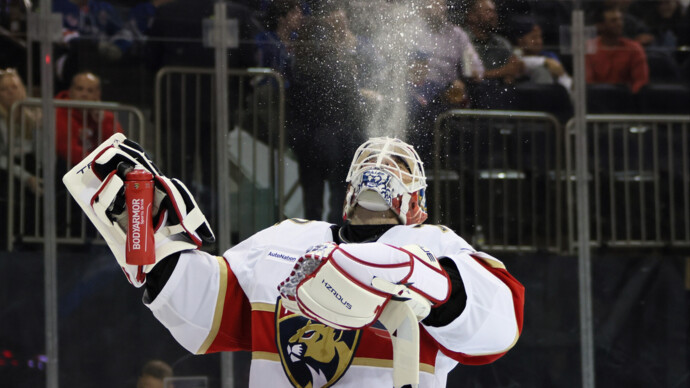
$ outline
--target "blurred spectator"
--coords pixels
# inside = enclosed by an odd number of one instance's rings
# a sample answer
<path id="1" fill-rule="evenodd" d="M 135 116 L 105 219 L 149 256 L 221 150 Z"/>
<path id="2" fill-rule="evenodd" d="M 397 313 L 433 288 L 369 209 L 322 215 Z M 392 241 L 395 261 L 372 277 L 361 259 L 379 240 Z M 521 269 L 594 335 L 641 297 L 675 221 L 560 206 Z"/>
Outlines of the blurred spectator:
<path id="1" fill-rule="evenodd" d="M 465 85 L 461 80 L 456 85 L 451 82 L 447 85 L 433 81 L 429 74 L 430 70 L 429 61 L 429 57 L 426 53 L 418 52 L 413 55 L 409 65 L 407 84 L 408 98 L 408 120 L 411 126 L 410 130 L 414 130 L 425 117 L 429 116 L 429 110 L 440 101 L 446 87 L 455 92 L 449 94 L 453 96 L 452 103 L 459 108 L 465 106 L 467 102 L 465 91 Z"/>
<path id="2" fill-rule="evenodd" d="M 25 162 L 25 168 L 14 162 L 11 173 L 17 179 L 24 182 L 27 188 L 34 194 L 41 194 L 42 190 L 41 179 L 33 174 L 31 170 L 36 170 L 34 130 L 40 123 L 41 116 L 39 111 L 26 108 L 22 108 L 16 118 L 15 127 L 17 131 L 14 135 L 14 155 L 17 161 L 24 156 Z M 10 121 L 10 109 L 15 102 L 23 100 L 27 97 L 25 87 L 18 73 L 13 69 L 0 70 L 0 169 L 7 175 L 10 164 L 7 153 L 8 148 Z M 25 131 L 21 133 L 22 127 L 22 120 Z M 5 177 L 1 182 L 6 182 Z"/>
<path id="3" fill-rule="evenodd" d="M 678 0 L 653 0 L 649 1 L 643 1 L 633 4 L 630 9 L 642 20 L 645 22 L 654 38 L 651 45 L 655 47 L 674 50 L 682 43 L 681 40 L 686 40 L 689 30 L 683 19 L 683 13 L 682 6 Z"/>
<path id="4" fill-rule="evenodd" d="M 494 31 L 500 35 L 510 38 L 510 28 L 512 19 L 517 16 L 527 16 L 534 15 L 534 0 L 495 0 L 494 2 L 496 10 L 497 20 L 497 25 Z"/>
<path id="5" fill-rule="evenodd" d="M 363 139 L 363 101 L 358 82 L 358 67 L 357 38 L 350 29 L 346 13 L 334 3 L 323 5 L 318 13 L 309 19 L 299 34 L 299 44 L 295 46 L 295 64 L 293 81 L 288 100 L 290 115 L 288 130 L 288 140 L 299 161 L 299 171 L 305 209 L 305 218 L 318 220 L 323 219 L 324 201 L 324 184 L 328 183 L 330 192 L 328 222 L 342 223 L 342 207 L 345 199 L 346 185 L 344 180 L 356 147 Z"/>
<path id="6" fill-rule="evenodd" d="M 256 66 L 274 69 L 283 77 L 283 84 L 286 91 L 291 85 L 294 63 L 294 46 L 298 38 L 298 32 L 302 25 L 304 16 L 301 2 L 297 0 L 276 0 L 269 3 L 265 12 L 264 23 L 266 30 L 257 34 L 254 39 L 256 46 Z M 278 132 L 278 115 L 270 113 L 279 111 L 278 84 L 273 76 L 263 76 L 252 79 L 253 97 L 258 103 L 249 105 L 256 111 L 251 114 L 245 116 L 247 120 L 254 120 L 252 116 L 260 121 L 258 137 L 265 142 L 270 143 L 269 134 Z M 253 126 L 253 123 L 241 123 L 246 127 Z"/>
<path id="7" fill-rule="evenodd" d="M 500 0 L 495 3 L 498 20 L 498 24 L 494 32 L 495 32 L 510 39 L 511 25 L 510 21 L 517 16 L 532 16 L 540 26 L 543 32 L 545 44 L 548 47 L 559 45 L 559 39 L 560 27 L 564 25 L 570 25 L 571 21 L 572 0 L 552 0 L 546 1 L 524 0 Z M 456 14 L 457 24 L 463 24 L 462 19 L 465 13 L 461 12 L 467 0 L 450 0 L 452 12 Z"/>
<path id="8" fill-rule="evenodd" d="M 139 3 L 130 9 L 128 19 L 128 28 L 132 31 L 134 39 L 141 41 L 145 40 L 150 31 L 156 16 L 158 8 L 175 0 L 151 0 L 145 2 Z"/>
<path id="9" fill-rule="evenodd" d="M 513 18 L 511 25 L 511 35 L 515 42 L 516 46 L 514 53 L 522 60 L 525 65 L 526 76 L 530 82 L 541 84 L 552 84 L 557 82 L 564 86 L 567 90 L 571 90 L 572 80 L 565 70 L 558 57 L 554 52 L 544 50 L 542 32 L 541 28 L 531 16 L 522 16 Z"/>
<path id="10" fill-rule="evenodd" d="M 140 375 L 138 379 L 136 388 L 164 388 L 164 379 L 173 376 L 173 370 L 170 365 L 160 360 L 149 360 L 143 367 Z"/>
<path id="11" fill-rule="evenodd" d="M 524 64 L 512 52 L 512 47 L 507 39 L 493 32 L 498 26 L 498 21 L 495 6 L 492 0 L 467 0 L 465 23 L 474 47 L 478 53 L 485 69 L 484 78 L 489 79 L 499 79 L 506 83 L 511 83 L 524 73 Z"/>
<path id="12" fill-rule="evenodd" d="M 635 2 L 632 0 L 604 0 L 603 3 L 593 2 L 593 18 L 596 24 L 598 16 L 597 15 L 602 7 L 607 8 L 617 8 L 621 13 L 623 24 L 623 29 L 622 36 L 636 41 L 642 45 L 646 46 L 654 42 L 654 36 L 650 31 L 649 27 L 637 16 L 630 12 L 631 5 Z"/>
<path id="13" fill-rule="evenodd" d="M 471 97 L 474 107 L 481 109 L 510 109 L 513 101 L 513 88 L 506 86 L 514 83 L 516 79 L 524 75 L 524 64 L 513 52 L 513 48 L 507 39 L 493 32 L 498 28 L 498 18 L 493 0 L 468 0 L 466 4 L 464 22 L 472 43 L 480 58 L 484 67 L 484 80 L 472 86 Z"/>
<path id="14" fill-rule="evenodd" d="M 19 0 L 2 0 L 0 3 L 0 26 L 9 32 L 9 35 L 16 38 L 21 38 L 25 39 L 27 18 L 26 2 Z"/>
<path id="15" fill-rule="evenodd" d="M 447 0 L 425 0 L 419 11 L 425 23 L 417 36 L 416 47 L 417 51 L 411 62 L 408 83 L 408 124 L 407 133 L 410 140 L 415 146 L 424 163 L 432 163 L 433 125 L 438 114 L 448 109 L 468 107 L 469 102 L 466 81 L 480 81 L 484 74 L 484 66 L 468 35 L 461 27 L 453 25 L 449 20 Z"/>
<path id="16" fill-rule="evenodd" d="M 26 60 L 27 56 L 26 51 L 27 44 L 26 43 L 27 12 L 25 3 L 21 0 L 0 0 L 0 68 L 4 68 L 8 67 L 22 69 L 26 69 Z"/>
<path id="17" fill-rule="evenodd" d="M 573 7 L 573 1 L 569 0 L 551 0 L 549 1 L 530 1 L 532 8 L 531 16 L 535 18 L 542 31 L 544 44 L 547 49 L 552 49 L 560 44 L 560 29 L 562 25 L 571 25 L 571 18 Z"/>
<path id="18" fill-rule="evenodd" d="M 428 77 L 429 81 L 449 87 L 455 80 L 459 80 L 463 77 L 467 78 L 480 79 L 484 73 L 484 67 L 467 34 L 460 27 L 452 25 L 448 20 L 447 5 L 446 0 L 426 0 L 420 11 L 422 16 L 426 23 L 418 37 L 417 50 L 428 55 Z"/>
<path id="19" fill-rule="evenodd" d="M 13 104 L 26 98 L 26 91 L 23 83 L 17 71 L 13 69 L 0 70 L 0 183 L 3 188 L 0 192 L 0 197 L 3 201 L 7 201 L 10 194 L 7 189 L 8 177 L 13 176 L 14 184 L 13 193 L 15 214 L 13 230 L 17 231 L 22 223 L 19 218 L 21 202 L 23 202 L 23 219 L 24 231 L 33 231 L 36 207 L 34 204 L 43 191 L 41 179 L 38 175 L 40 167 L 37 159 L 36 144 L 37 129 L 41 119 L 40 110 L 24 107 L 19 110 L 15 122 L 15 130 L 13 138 L 13 160 L 9 159 L 10 110 Z M 0 240 L 4 243 L 7 235 L 7 205 L 3 204 L 0 208 Z"/>
<path id="20" fill-rule="evenodd" d="M 303 18 L 302 7 L 300 0 L 275 0 L 268 5 L 265 18 L 265 24 L 266 30 L 256 35 L 255 40 L 257 48 L 257 65 L 261 67 L 266 67 L 271 68 L 279 72 L 285 78 L 285 86 L 289 87 L 293 64 L 294 60 L 293 55 L 293 46 L 297 38 L 297 32 L 302 25 Z"/>
<path id="21" fill-rule="evenodd" d="M 122 132 L 122 128 L 112 112 L 100 109 L 58 108 L 56 112 L 56 128 L 57 156 L 63 161 L 67 162 L 67 166 L 74 166 L 93 150 L 97 145 L 117 132 Z M 95 102 L 101 100 L 101 86 L 99 77 L 89 72 L 82 72 L 74 75 L 69 89 L 59 92 L 55 98 L 61 100 L 74 100 Z"/>
<path id="22" fill-rule="evenodd" d="M 54 0 L 53 5 L 53 11 L 63 14 L 63 43 L 62 50 L 56 50 L 56 73 L 58 80 L 62 84 L 71 79 L 80 67 L 87 66 L 87 61 L 91 62 L 103 60 L 109 62 L 118 61 L 132 44 L 132 33 L 129 29 L 123 28 L 123 23 L 119 14 L 113 5 L 105 1 L 91 0 Z M 94 56 L 95 51 L 98 55 Z"/>
<path id="23" fill-rule="evenodd" d="M 638 42 L 623 37 L 623 17 L 621 12 L 618 8 L 610 6 L 603 6 L 596 15 L 598 37 L 595 39 L 596 53 L 586 55 L 586 79 L 589 84 L 601 83 L 608 84 L 623 84 L 628 86 L 634 94 L 649 81 L 649 70 L 644 50 Z"/>

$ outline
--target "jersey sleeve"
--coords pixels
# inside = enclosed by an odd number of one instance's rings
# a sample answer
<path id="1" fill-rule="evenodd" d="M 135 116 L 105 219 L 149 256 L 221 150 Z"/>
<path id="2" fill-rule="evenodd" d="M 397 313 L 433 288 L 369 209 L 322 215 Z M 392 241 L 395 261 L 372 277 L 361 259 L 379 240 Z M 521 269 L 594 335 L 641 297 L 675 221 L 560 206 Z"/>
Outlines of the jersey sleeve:
<path id="1" fill-rule="evenodd" d="M 516 342 L 521 332 L 523 318 L 524 288 L 506 269 L 503 263 L 489 255 L 475 250 L 468 243 L 449 228 L 442 225 L 421 224 L 414 226 L 399 226 L 391 229 L 378 241 L 398 246 L 413 243 L 423 246 L 435 255 L 444 268 L 452 269 L 448 272 L 454 287 L 458 286 L 464 288 L 464 294 L 455 289 L 451 291 L 451 297 L 445 304 L 440 306 L 444 310 L 441 315 L 421 322 L 422 327 L 436 343 L 438 350 L 451 359 L 464 364 L 486 364 L 494 361 L 507 352 Z M 448 302 L 462 304 L 464 298 L 465 306 L 447 306 Z"/>
<path id="2" fill-rule="evenodd" d="M 144 296 L 144 302 L 158 320 L 170 331 L 173 336 L 184 348 L 193 353 L 200 354 L 222 351 L 251 350 L 251 311 L 249 302 L 225 259 L 194 250 L 182 253 L 172 274 L 158 295 L 151 302 Z"/>
<path id="3" fill-rule="evenodd" d="M 467 297 L 466 305 L 459 317 L 443 327 L 424 327 L 438 344 L 442 352 L 449 357 L 464 364 L 476 365 L 490 363 L 501 357 L 514 346 L 522 330 L 524 299 L 524 287 L 509 273 L 501 262 L 488 255 L 480 253 L 463 253 L 448 256 L 455 262 L 462 279 Z"/>

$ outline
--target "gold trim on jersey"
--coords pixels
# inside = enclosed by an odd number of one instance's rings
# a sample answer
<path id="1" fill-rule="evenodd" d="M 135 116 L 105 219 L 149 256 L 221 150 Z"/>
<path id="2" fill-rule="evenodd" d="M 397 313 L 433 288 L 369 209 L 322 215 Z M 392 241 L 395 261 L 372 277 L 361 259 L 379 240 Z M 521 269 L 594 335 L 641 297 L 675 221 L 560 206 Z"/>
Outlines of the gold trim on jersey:
<path id="1" fill-rule="evenodd" d="M 255 303 L 251 303 L 251 309 L 252 311 L 256 311 L 271 312 L 271 313 L 275 312 L 275 304 L 273 303 L 253 302 Z"/>
<path id="2" fill-rule="evenodd" d="M 501 262 L 497 260 L 478 256 L 474 255 L 473 258 L 480 259 L 492 268 L 502 269 L 506 269 L 505 265 Z"/>
<path id="3" fill-rule="evenodd" d="M 393 360 L 371 358 L 361 357 L 355 357 L 352 362 L 351 366 L 368 366 L 372 367 L 393 368 Z M 435 367 L 432 365 L 424 363 L 420 363 L 419 368 L 420 372 L 424 372 L 432 374 L 436 373 L 435 372 Z"/>
<path id="4" fill-rule="evenodd" d="M 217 336 L 220 326 L 223 313 L 225 298 L 227 290 L 227 279 L 228 275 L 227 271 L 227 267 L 224 259 L 220 257 L 216 257 L 219 267 L 219 274 L 220 278 L 218 294 L 213 320 L 212 326 L 207 337 L 197 352 L 197 354 L 205 354 Z"/>
<path id="5" fill-rule="evenodd" d="M 501 352 L 494 352 L 497 353 L 501 353 L 509 351 L 513 347 L 514 347 L 518 340 L 520 336 L 520 334 L 518 330 L 514 339 L 510 345 L 504 350 Z"/>
<path id="6" fill-rule="evenodd" d="M 518 340 L 520 336 L 520 332 L 517 332 L 515 337 L 511 344 L 509 346 L 502 350 L 483 353 L 464 353 L 470 356 L 481 356 L 498 354 L 507 352 L 508 351 L 514 347 Z"/>
<path id="7" fill-rule="evenodd" d="M 252 352 L 252 359 L 268 360 L 270 361 L 281 362 L 280 357 L 277 353 L 274 353 L 262 351 L 256 351 Z"/>

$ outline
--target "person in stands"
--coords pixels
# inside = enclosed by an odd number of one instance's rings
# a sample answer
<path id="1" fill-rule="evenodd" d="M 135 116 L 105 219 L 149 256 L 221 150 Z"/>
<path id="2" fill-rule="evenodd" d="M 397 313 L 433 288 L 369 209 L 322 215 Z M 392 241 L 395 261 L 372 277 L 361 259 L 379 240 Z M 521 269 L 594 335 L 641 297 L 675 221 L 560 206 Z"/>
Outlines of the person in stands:
<path id="1" fill-rule="evenodd" d="M 67 163 L 68 167 L 76 164 L 93 150 L 95 146 L 111 136 L 116 132 L 122 132 L 122 129 L 113 112 L 107 110 L 97 109 L 60 108 L 56 109 L 56 141 L 58 158 Z M 72 100 L 96 102 L 101 100 L 101 82 L 99 77 L 90 72 L 80 72 L 74 76 L 69 89 L 59 92 L 55 98 L 59 100 Z"/>
<path id="2" fill-rule="evenodd" d="M 598 11 L 596 22 L 598 36 L 595 40 L 596 51 L 592 54 L 588 54 L 586 58 L 586 80 L 588 84 L 602 83 L 607 84 L 620 84 L 627 85 L 633 93 L 637 93 L 641 88 L 649 82 L 649 71 L 646 54 L 639 43 L 623 36 L 624 23 L 622 13 L 618 8 L 611 6 L 604 6 Z"/>

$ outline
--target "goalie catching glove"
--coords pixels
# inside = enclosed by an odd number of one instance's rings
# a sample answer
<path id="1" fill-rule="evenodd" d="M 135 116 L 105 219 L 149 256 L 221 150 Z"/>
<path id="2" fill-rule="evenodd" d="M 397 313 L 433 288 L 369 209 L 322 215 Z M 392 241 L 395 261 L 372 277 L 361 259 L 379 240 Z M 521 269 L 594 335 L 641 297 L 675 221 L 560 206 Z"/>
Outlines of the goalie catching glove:
<path id="1" fill-rule="evenodd" d="M 391 299 L 405 302 L 420 320 L 428 315 L 431 307 L 444 303 L 450 295 L 450 280 L 434 255 L 420 246 L 410 245 L 399 248 L 381 243 L 341 244 L 328 243 L 311 248 L 298 261 L 289 277 L 278 286 L 285 308 L 339 329 L 358 329 L 374 324 Z"/>
<path id="2" fill-rule="evenodd" d="M 146 274 L 163 258 L 180 251 L 200 248 L 204 242 L 214 242 L 215 238 L 208 222 L 185 185 L 177 179 L 164 177 L 141 147 L 121 134 L 115 134 L 97 148 L 63 177 L 64 184 L 105 240 L 128 279 L 134 286 L 141 287 L 145 282 Z M 147 170 L 153 174 L 154 187 L 152 218 L 144 221 L 154 223 L 155 263 L 147 265 L 131 265 L 126 263 L 126 240 L 128 223 L 127 210 L 125 204 L 124 183 L 125 175 L 134 168 Z"/>

